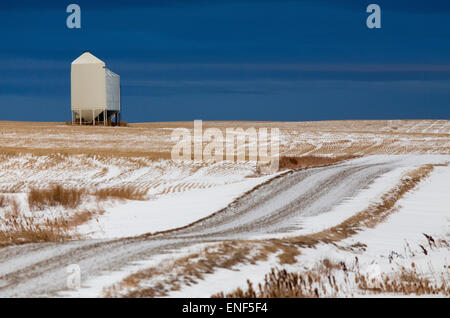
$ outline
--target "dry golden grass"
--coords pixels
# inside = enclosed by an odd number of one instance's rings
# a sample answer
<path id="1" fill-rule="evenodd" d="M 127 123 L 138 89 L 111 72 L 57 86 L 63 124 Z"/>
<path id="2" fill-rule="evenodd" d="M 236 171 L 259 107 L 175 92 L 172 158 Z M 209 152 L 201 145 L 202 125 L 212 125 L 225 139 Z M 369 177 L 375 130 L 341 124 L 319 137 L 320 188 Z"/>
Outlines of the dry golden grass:
<path id="1" fill-rule="evenodd" d="M 401 267 L 389 273 L 379 273 L 376 277 L 367 271 L 362 272 L 358 262 L 347 264 L 342 261 L 332 261 L 324 258 L 311 269 L 300 272 L 290 272 L 272 268 L 271 272 L 265 276 L 264 282 L 255 290 L 251 282 L 247 280 L 247 290 L 238 288 L 228 294 L 218 293 L 212 297 L 246 298 L 317 297 L 332 297 L 351 296 L 365 294 L 387 294 L 392 293 L 398 295 L 433 295 L 450 296 L 450 286 L 445 276 L 448 270 L 444 264 L 443 272 L 439 274 L 439 269 L 433 268 L 433 282 L 426 275 L 419 273 L 413 261 L 410 268 Z M 434 240 L 431 236 L 423 234 L 434 243 L 429 248 L 443 248 L 448 249 L 450 246 L 445 239 Z"/>
<path id="2" fill-rule="evenodd" d="M 33 215 L 29 216 L 24 214 L 17 200 L 13 197 L 8 197 L 1 194 L 0 199 L 1 206 L 4 210 L 4 214 L 0 221 L 0 246 L 37 242 L 58 242 L 78 237 L 71 232 L 76 227 L 103 213 L 102 209 L 76 211 L 67 217 L 39 219 Z M 28 203 L 31 211 L 41 210 L 47 207 L 54 206 L 60 206 L 73 209 L 77 208 L 82 202 L 84 196 L 89 194 L 86 189 L 65 188 L 60 185 L 54 185 L 47 189 L 31 189 L 28 194 Z M 121 191 L 117 189 L 110 190 L 106 189 L 98 194 L 97 200 L 104 200 L 111 197 L 130 198 L 141 197 L 141 193 L 126 188 Z"/>
<path id="3" fill-rule="evenodd" d="M 294 264 L 296 261 L 296 256 L 300 255 L 300 253 L 299 249 L 295 246 L 287 244 L 283 241 L 279 241 L 277 246 L 279 246 L 280 247 L 282 252 L 278 255 L 280 265 L 281 264 Z"/>
<path id="4" fill-rule="evenodd" d="M 70 235 L 66 234 L 68 229 L 65 223 L 59 220 L 53 220 L 47 219 L 43 222 L 39 222 L 36 218 L 24 215 L 21 210 L 19 203 L 13 198 L 8 198 L 8 209 L 0 220 L 0 224 L 1 228 L 0 233 L 0 246 L 4 246 L 14 244 L 20 244 L 34 242 L 59 242 L 70 238 Z"/>
<path id="5" fill-rule="evenodd" d="M 312 284 L 320 282 L 320 274 L 315 273 L 301 274 L 288 272 L 285 270 L 278 270 L 272 269 L 270 273 L 265 276 L 264 283 L 258 285 L 258 289 L 255 290 L 252 283 L 247 279 L 247 290 L 243 291 L 240 287 L 230 293 L 226 294 L 222 292 L 211 296 L 214 298 L 288 298 L 319 297 L 318 289 Z"/>
<path id="6" fill-rule="evenodd" d="M 402 270 L 397 273 L 386 275 L 379 281 L 368 279 L 366 275 L 357 274 L 355 279 L 360 290 L 366 291 L 377 294 L 381 294 L 390 293 L 406 295 L 437 295 L 450 296 L 450 287 L 445 279 L 443 281 L 440 285 L 433 284 L 429 279 L 418 273 L 416 269 L 408 270 L 403 268 Z"/>
<path id="7" fill-rule="evenodd" d="M 34 216 L 26 216 L 23 212 L 18 202 L 13 198 L 7 198 L 6 201 L 4 216 L 0 220 L 0 246 L 4 246 L 13 244 L 17 244 L 45 242 L 59 242 L 79 237 L 71 232 L 78 226 L 87 222 L 94 217 L 103 214 L 103 210 L 99 208 L 95 210 L 85 210 L 76 212 L 69 216 L 64 218 L 58 218 L 52 219 L 48 218 L 40 220 Z"/>
<path id="8" fill-rule="evenodd" d="M 99 209 L 93 210 L 84 210 L 73 214 L 69 217 L 59 222 L 60 224 L 64 229 L 64 231 L 68 232 L 73 229 L 79 226 L 104 213 L 103 209 L 97 208 Z"/>
<path id="9" fill-rule="evenodd" d="M 76 208 L 81 202 L 81 198 L 85 191 L 83 190 L 72 188 L 65 188 L 61 185 L 57 184 L 58 185 L 54 185 L 48 189 L 41 189 L 33 188 L 29 190 L 28 196 L 28 200 L 29 206 L 31 210 L 41 210 L 49 206 L 55 206 L 60 205 L 66 208 Z"/>
<path id="10" fill-rule="evenodd" d="M 5 246 L 13 244 L 38 243 L 39 242 L 59 242 L 73 238 L 65 230 L 62 224 L 57 221 L 48 221 L 44 224 L 37 223 L 35 219 L 30 217 L 23 217 L 19 218 L 14 218 L 3 221 L 4 229 L 0 230 L 0 246 Z"/>

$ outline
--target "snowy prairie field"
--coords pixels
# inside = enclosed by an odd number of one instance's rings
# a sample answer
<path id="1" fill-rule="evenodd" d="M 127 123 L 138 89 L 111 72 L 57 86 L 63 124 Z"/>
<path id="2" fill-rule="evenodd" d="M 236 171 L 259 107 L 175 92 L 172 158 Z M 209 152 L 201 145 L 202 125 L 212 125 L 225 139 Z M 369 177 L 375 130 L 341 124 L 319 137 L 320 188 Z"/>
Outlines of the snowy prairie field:
<path id="1" fill-rule="evenodd" d="M 256 161 L 171 161 L 171 150 L 175 144 L 170 135 L 177 128 L 194 129 L 191 122 L 130 124 L 126 127 L 95 127 L 48 123 L 0 122 L 0 297 L 338 297 L 415 296 L 450 297 L 450 120 L 383 120 L 378 121 L 278 122 L 204 122 L 203 128 L 279 128 L 280 168 L 276 171 L 263 170 Z M 80 268 L 80 286 L 69 286 L 67 282 L 69 264 Z"/>

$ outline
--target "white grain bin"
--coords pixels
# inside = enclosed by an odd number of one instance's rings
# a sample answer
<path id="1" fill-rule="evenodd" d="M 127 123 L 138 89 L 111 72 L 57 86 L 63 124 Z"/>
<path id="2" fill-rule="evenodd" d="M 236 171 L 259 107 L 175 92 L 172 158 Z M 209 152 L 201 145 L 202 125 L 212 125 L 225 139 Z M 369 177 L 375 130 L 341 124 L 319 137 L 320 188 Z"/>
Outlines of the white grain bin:
<path id="1" fill-rule="evenodd" d="M 71 63 L 71 99 L 72 123 L 91 123 L 95 125 L 97 121 L 103 124 L 107 124 L 109 120 L 115 117 L 117 124 L 120 120 L 120 76 L 107 69 L 104 62 L 99 59 L 88 52 L 86 52 Z"/>

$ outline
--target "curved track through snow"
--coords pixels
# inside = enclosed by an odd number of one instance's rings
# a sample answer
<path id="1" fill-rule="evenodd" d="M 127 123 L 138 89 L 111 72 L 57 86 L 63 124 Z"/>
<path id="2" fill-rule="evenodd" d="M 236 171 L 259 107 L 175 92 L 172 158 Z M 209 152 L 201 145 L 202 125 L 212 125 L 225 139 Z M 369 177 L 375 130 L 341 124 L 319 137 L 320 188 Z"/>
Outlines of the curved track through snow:
<path id="1" fill-rule="evenodd" d="M 120 269 L 136 261 L 147 260 L 153 256 L 188 247 L 200 243 L 209 243 L 232 239 L 251 239 L 262 235 L 269 236 L 274 233 L 286 233 L 300 227 L 298 220 L 303 217 L 314 216 L 328 211 L 345 199 L 355 196 L 357 192 L 366 187 L 377 177 L 405 164 L 399 159 L 380 162 L 358 160 L 333 166 L 294 171 L 285 174 L 259 186 L 231 204 L 226 208 L 189 226 L 164 233 L 114 240 L 84 240 L 61 243 L 44 243 L 5 247 L 0 250 L 0 297 L 28 297 L 57 296 L 59 292 L 65 290 L 67 277 L 66 268 L 69 264 L 77 264 L 81 267 L 82 281 L 103 275 L 108 271 Z"/>

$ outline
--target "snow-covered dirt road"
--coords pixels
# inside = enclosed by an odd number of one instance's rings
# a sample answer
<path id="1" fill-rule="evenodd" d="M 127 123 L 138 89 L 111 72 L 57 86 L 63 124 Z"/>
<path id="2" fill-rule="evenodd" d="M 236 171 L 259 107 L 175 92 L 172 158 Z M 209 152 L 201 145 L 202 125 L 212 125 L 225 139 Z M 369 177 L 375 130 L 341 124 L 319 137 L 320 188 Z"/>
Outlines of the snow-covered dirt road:
<path id="1" fill-rule="evenodd" d="M 0 249 L 0 297 L 20 297 L 57 296 L 66 289 L 67 265 L 78 264 L 81 269 L 82 283 L 96 277 L 107 276 L 109 271 L 118 270 L 138 261 L 148 260 L 166 253 L 186 249 L 197 244 L 215 242 L 232 239 L 251 239 L 291 235 L 302 229 L 302 224 L 310 217 L 323 214 L 344 203 L 365 189 L 379 177 L 412 169 L 423 164 L 448 162 L 450 158 L 446 156 L 420 156 L 376 156 L 357 159 L 333 166 L 288 172 L 258 186 L 225 208 L 186 227 L 154 235 L 143 235 L 138 237 L 109 240 L 82 240 L 63 243 L 45 243 L 11 246 Z M 386 184 L 387 191 L 390 185 Z"/>

